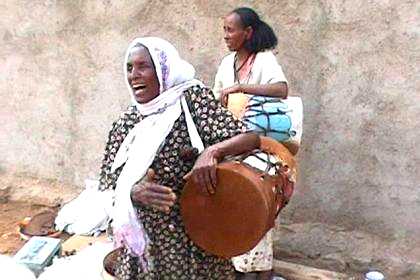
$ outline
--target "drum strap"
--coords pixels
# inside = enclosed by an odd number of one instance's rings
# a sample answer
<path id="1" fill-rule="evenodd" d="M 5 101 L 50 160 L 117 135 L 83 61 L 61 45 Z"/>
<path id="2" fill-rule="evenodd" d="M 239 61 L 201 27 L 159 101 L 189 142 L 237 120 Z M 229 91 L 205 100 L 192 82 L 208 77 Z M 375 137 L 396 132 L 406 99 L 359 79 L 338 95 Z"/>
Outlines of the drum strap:
<path id="1" fill-rule="evenodd" d="M 280 186 L 277 185 L 278 197 L 280 197 L 281 201 L 281 203 L 278 207 L 275 217 L 277 217 L 282 209 L 287 205 L 293 193 L 294 189 L 294 183 L 289 180 L 287 174 L 287 167 L 283 167 L 278 176 L 278 180 L 280 184 Z"/>

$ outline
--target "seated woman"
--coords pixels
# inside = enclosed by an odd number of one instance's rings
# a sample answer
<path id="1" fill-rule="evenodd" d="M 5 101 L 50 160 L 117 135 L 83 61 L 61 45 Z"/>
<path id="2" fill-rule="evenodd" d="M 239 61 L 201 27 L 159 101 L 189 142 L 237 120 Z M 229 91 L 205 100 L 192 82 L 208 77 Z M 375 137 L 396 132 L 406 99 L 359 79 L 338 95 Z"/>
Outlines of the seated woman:
<path id="1" fill-rule="evenodd" d="M 262 101 L 272 103 L 282 99 L 282 104 L 279 108 L 285 107 L 285 112 L 289 112 L 287 103 L 297 101 L 288 99 L 288 83 L 282 69 L 272 51 L 277 45 L 278 40 L 271 27 L 261 19 L 255 11 L 246 7 L 243 7 L 232 10 L 224 19 L 224 39 L 228 48 L 232 53 L 224 57 L 217 70 L 213 91 L 216 97 L 225 106 L 238 118 L 243 119 L 247 124 L 247 112 L 247 108 L 252 104 L 252 110 L 261 107 L 254 104 Z M 287 131 L 279 131 L 276 136 L 281 136 L 279 140 L 295 155 L 299 148 L 299 143 L 291 140 Z M 294 131 L 295 127 L 290 128 Z M 290 117 L 294 118 L 294 114 Z"/>
<path id="2" fill-rule="evenodd" d="M 114 212 L 112 218 L 114 241 L 123 248 L 118 260 L 117 271 L 117 279 L 234 279 L 234 269 L 229 259 L 225 259 L 206 253 L 195 245 L 186 234 L 180 214 L 179 196 L 185 183 L 186 176 L 190 176 L 206 195 L 213 192 L 216 187 L 216 172 L 215 165 L 225 157 L 251 151 L 259 146 L 259 137 L 252 133 L 243 133 L 243 124 L 237 120 L 215 100 L 209 89 L 205 88 L 200 81 L 194 79 L 195 70 L 189 63 L 181 59 L 176 49 L 167 41 L 157 38 L 137 38 L 129 45 L 124 66 L 125 76 L 133 102 L 132 106 L 114 123 L 109 135 L 102 167 L 100 180 L 102 189 L 115 188 Z"/>

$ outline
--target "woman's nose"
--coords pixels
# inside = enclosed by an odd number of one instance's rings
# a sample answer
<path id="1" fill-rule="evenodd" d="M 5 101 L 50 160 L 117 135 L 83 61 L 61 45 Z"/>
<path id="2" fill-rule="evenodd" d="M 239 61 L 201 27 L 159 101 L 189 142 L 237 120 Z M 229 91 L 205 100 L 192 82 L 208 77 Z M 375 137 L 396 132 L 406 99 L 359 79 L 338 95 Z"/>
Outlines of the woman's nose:
<path id="1" fill-rule="evenodd" d="M 133 67 L 130 72 L 129 74 L 131 75 L 132 79 L 134 79 L 140 77 L 141 74 L 140 71 L 139 71 Z"/>

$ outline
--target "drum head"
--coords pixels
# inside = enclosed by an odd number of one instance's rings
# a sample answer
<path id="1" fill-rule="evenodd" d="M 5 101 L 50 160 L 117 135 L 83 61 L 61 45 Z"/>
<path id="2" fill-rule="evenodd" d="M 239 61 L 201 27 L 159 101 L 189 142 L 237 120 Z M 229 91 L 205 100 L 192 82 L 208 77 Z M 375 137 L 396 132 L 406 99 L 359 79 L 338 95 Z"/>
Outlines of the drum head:
<path id="1" fill-rule="evenodd" d="M 226 257 L 236 256 L 244 253 L 255 247 L 267 230 L 267 221 L 266 217 L 269 210 L 269 204 L 264 198 L 264 194 L 261 188 L 262 181 L 259 176 L 248 167 L 235 162 L 225 162 L 218 165 L 217 170 L 217 187 L 215 195 L 204 195 L 199 190 L 190 180 L 185 185 L 181 198 L 181 213 L 187 234 L 197 245 L 206 251 L 219 256 Z"/>

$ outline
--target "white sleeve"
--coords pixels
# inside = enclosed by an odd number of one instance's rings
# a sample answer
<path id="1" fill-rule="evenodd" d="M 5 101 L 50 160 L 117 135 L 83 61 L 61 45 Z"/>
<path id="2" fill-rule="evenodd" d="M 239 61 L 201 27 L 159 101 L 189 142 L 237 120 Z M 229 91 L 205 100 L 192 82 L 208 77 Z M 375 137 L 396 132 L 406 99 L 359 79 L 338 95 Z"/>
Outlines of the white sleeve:
<path id="1" fill-rule="evenodd" d="M 261 63 L 262 69 L 261 84 L 270 84 L 279 82 L 283 82 L 288 83 L 281 66 L 279 65 L 275 56 L 271 51 L 269 51 L 264 53 L 262 64 Z"/>
<path id="2" fill-rule="evenodd" d="M 220 65 L 217 71 L 215 78 L 213 90 L 212 90 L 214 95 L 217 101 L 218 100 L 220 99 L 221 92 L 223 89 L 222 74 L 221 65 Z"/>

